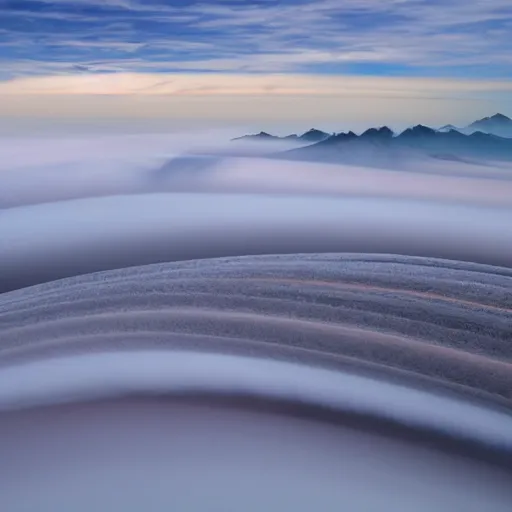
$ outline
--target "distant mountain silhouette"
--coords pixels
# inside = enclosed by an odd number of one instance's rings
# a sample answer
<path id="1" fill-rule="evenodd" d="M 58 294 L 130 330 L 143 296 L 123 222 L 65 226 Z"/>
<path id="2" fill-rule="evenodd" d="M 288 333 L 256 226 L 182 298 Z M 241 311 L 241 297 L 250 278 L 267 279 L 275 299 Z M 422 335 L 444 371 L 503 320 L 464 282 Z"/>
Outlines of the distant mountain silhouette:
<path id="1" fill-rule="evenodd" d="M 495 115 L 478 120 L 472 123 L 465 128 L 465 131 L 472 132 L 479 131 L 504 137 L 512 137 L 512 119 L 502 114 L 498 113 Z"/>
<path id="2" fill-rule="evenodd" d="M 335 145 L 340 142 L 359 138 L 354 132 L 350 131 L 348 133 L 344 133 L 334 134 L 328 137 L 324 140 L 313 145 L 316 147 L 326 147 Z"/>
<path id="3" fill-rule="evenodd" d="M 270 134 L 266 132 L 261 131 L 259 134 L 246 135 L 232 139 L 233 141 L 238 140 L 263 140 L 282 139 L 279 137 L 277 137 Z"/>
<path id="4" fill-rule="evenodd" d="M 402 132 L 398 137 L 402 140 L 411 140 L 411 141 L 428 138 L 434 137 L 436 133 L 440 133 L 437 131 L 429 127 L 420 124 L 413 127 L 407 129 Z"/>
<path id="5" fill-rule="evenodd" d="M 371 128 L 358 136 L 352 132 L 336 134 L 318 143 L 280 153 L 279 158 L 320 161 L 357 162 L 366 162 L 373 159 L 391 160 L 407 156 L 422 155 L 437 158 L 457 160 L 468 158 L 473 158 L 489 160 L 512 160 L 512 140 L 478 131 L 466 135 L 454 129 L 444 132 L 422 125 L 415 125 L 396 136 L 389 127 Z"/>
<path id="6" fill-rule="evenodd" d="M 418 125 L 407 130 L 416 130 L 415 134 L 427 130 L 443 133 L 448 133 L 451 131 L 457 131 L 463 134 L 469 135 L 475 132 L 480 132 L 507 138 L 512 138 L 512 119 L 501 113 L 498 113 L 492 116 L 483 118 L 473 122 L 465 127 L 458 127 L 452 124 L 445 125 L 436 130 L 422 125 Z M 313 128 L 301 135 L 293 134 L 281 137 L 273 135 L 263 131 L 257 134 L 240 136 L 232 140 L 279 140 L 287 140 L 301 142 L 308 142 L 315 143 L 330 140 L 329 145 L 334 141 L 333 137 L 338 137 L 341 139 L 348 137 L 357 137 L 353 132 L 334 134 L 332 135 L 321 130 Z M 387 126 L 379 128 L 370 128 L 358 137 L 374 137 L 377 140 L 384 140 L 393 136 L 393 132 Z"/>
<path id="7" fill-rule="evenodd" d="M 331 136 L 327 133 L 317 129 L 313 128 L 303 134 L 299 137 L 297 137 L 301 140 L 311 142 L 319 142 L 324 140 Z"/>
<path id="8" fill-rule="evenodd" d="M 459 128 L 451 124 L 447 124 L 439 128 L 437 131 L 442 132 L 447 132 L 453 130 L 459 131 Z"/>
<path id="9" fill-rule="evenodd" d="M 265 141 L 279 140 L 295 142 L 302 145 L 287 151 L 273 153 L 272 157 L 284 159 L 352 163 L 370 165 L 374 162 L 384 162 L 392 167 L 407 158 L 430 157 L 455 161 L 484 160 L 512 160 L 512 120 L 501 113 L 472 122 L 465 128 L 458 128 L 450 124 L 437 129 L 419 124 L 396 134 L 387 126 L 368 129 L 359 136 L 353 131 L 331 134 L 312 128 L 300 136 L 295 134 L 279 137 L 264 132 L 254 135 L 247 135 L 234 140 L 243 139 Z"/>
<path id="10" fill-rule="evenodd" d="M 379 128 L 371 128 L 365 131 L 360 137 L 364 139 L 370 139 L 375 140 L 386 141 L 390 139 L 394 136 L 394 132 L 386 126 Z"/>
<path id="11" fill-rule="evenodd" d="M 438 129 L 439 132 L 448 132 L 452 130 L 455 130 L 468 135 L 477 131 L 502 137 L 512 138 L 512 119 L 502 114 L 498 113 L 490 117 L 486 117 L 476 121 L 464 127 L 459 127 L 449 124 Z"/>
<path id="12" fill-rule="evenodd" d="M 340 143 L 357 140 L 362 141 L 371 141 L 374 143 L 382 142 L 384 143 L 393 137 L 394 134 L 392 130 L 387 127 L 380 128 L 371 128 L 366 131 L 360 136 L 351 131 L 344 133 L 335 134 L 326 138 L 318 143 L 307 147 L 312 148 L 325 148 L 335 146 Z"/>
<path id="13" fill-rule="evenodd" d="M 269 141 L 275 140 L 280 141 L 284 140 L 308 143 L 312 143 L 319 142 L 328 138 L 330 134 L 317 129 L 312 128 L 301 135 L 293 134 L 282 137 L 276 136 L 263 131 L 257 134 L 250 135 L 246 135 L 232 139 L 233 141 L 240 140 Z"/>

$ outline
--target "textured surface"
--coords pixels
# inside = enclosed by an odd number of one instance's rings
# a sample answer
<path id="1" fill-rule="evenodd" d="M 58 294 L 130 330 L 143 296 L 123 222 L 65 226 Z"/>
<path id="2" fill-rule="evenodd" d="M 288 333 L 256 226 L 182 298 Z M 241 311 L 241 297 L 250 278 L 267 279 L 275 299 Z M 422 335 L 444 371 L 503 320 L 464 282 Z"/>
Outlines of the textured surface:
<path id="1" fill-rule="evenodd" d="M 329 253 L 392 254 L 475 262 L 512 268 L 512 245 L 511 214 L 509 209 L 443 202 L 361 197 L 282 196 L 270 194 L 163 193 L 153 194 L 103 197 L 28 206 L 0 211 L 0 293 L 59 279 L 97 272 L 150 264 L 213 258 L 280 254 Z M 429 188 L 438 186 L 432 182 Z"/>
<path id="2" fill-rule="evenodd" d="M 152 265 L 71 278 L 0 295 L 0 365 L 4 366 L 47 356 L 120 349 L 182 348 L 306 361 L 322 365 L 352 365 L 405 371 L 507 400 L 512 399 L 512 270 L 482 265 L 421 258 L 327 254 L 322 255 L 271 256 L 230 258 Z"/>

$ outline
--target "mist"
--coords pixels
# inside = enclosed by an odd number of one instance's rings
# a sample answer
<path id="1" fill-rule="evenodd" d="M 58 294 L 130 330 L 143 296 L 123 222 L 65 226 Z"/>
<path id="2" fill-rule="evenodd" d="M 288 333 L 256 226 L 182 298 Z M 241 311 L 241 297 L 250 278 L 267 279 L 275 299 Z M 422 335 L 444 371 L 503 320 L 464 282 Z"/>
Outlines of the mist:
<path id="1" fill-rule="evenodd" d="M 462 1 L 394 0 L 209 0 L 0 0 L 0 512 L 325 512 L 511 512 L 512 506 L 512 139 L 510 60 L 511 0 Z"/>
<path id="2" fill-rule="evenodd" d="M 512 174 L 506 162 L 468 163 L 442 160 L 421 156 L 395 161 L 368 154 L 367 166 L 283 160 L 276 158 L 298 143 L 279 140 L 269 142 L 231 141 L 237 130 L 209 129 L 164 133 L 118 134 L 70 134 L 66 136 L 0 138 L 0 258 L 3 270 L 0 275 L 0 291 L 82 273 L 150 263 L 210 257 L 319 251 L 393 253 L 448 258 L 503 265 L 511 265 L 512 243 L 509 227 L 512 203 Z"/>
<path id="3" fill-rule="evenodd" d="M 229 408 L 192 405 L 161 400 L 133 401 L 80 404 L 71 407 L 51 408 L 3 418 L 0 433 L 18 444 L 16 457 L 9 445 L 0 449 L 4 461 L 10 461 L 11 471 L 1 470 L 3 486 L 0 503 L 4 509 L 73 510 L 83 512 L 107 506 L 115 510 L 138 511 L 150 506 L 152 510 L 162 512 L 172 507 L 190 511 L 242 509 L 255 512 L 262 509 L 306 511 L 319 506 L 332 510 L 342 503 L 361 510 L 383 508 L 404 512 L 411 509 L 427 512 L 434 507 L 466 508 L 489 507 L 498 512 L 507 511 L 510 501 L 509 481 L 505 473 L 491 466 L 481 465 L 361 431 L 290 418 L 261 411 L 257 413 Z"/>
<path id="4" fill-rule="evenodd" d="M 304 194 L 422 199 L 507 206 L 512 204 L 512 173 L 508 162 L 462 161 L 441 160 L 415 154 L 402 158 L 392 158 L 379 154 L 367 154 L 360 165 L 278 160 L 284 152 L 299 145 L 287 141 L 258 142 L 230 141 L 233 136 L 242 133 L 232 130 L 210 130 L 164 133 L 80 135 L 37 137 L 0 137 L 0 209 L 72 199 L 127 194 L 145 194 L 157 192 L 206 192 Z"/>
<path id="5" fill-rule="evenodd" d="M 141 133 L 80 133 L 1 137 L 0 142 L 0 325 L 0 450 L 0 509 L 51 510 L 169 510 L 169 504 L 185 510 L 238 510 L 339 508 L 339 502 L 360 510 L 488 509 L 507 511 L 511 500 L 509 475 L 504 471 L 512 452 L 511 404 L 510 289 L 512 261 L 512 173 L 506 162 L 443 160 L 413 153 L 400 160 L 367 153 L 357 164 L 292 161 L 280 157 L 298 143 L 231 141 L 246 131 L 203 128 L 199 130 Z"/>

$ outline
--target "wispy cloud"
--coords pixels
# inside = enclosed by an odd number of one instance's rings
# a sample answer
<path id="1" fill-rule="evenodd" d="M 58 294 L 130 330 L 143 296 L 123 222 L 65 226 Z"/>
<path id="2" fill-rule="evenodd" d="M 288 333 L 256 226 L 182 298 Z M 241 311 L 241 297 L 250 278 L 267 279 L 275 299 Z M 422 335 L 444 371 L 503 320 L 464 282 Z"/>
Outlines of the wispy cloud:
<path id="1" fill-rule="evenodd" d="M 0 83 L 0 94 L 6 95 L 35 94 L 111 94 L 115 95 L 138 94 L 190 95 L 217 94 L 241 95 L 248 94 L 305 94 L 339 96 L 356 94 L 362 96 L 430 97 L 434 95 L 445 96 L 498 91 L 512 91 L 512 81 L 472 80 L 381 77 L 329 76 L 286 74 L 223 74 L 150 73 L 150 68 L 155 64 L 133 61 L 134 66 L 144 66 L 147 72 L 100 74 L 96 75 L 82 74 L 55 76 L 40 76 L 20 78 Z M 111 62 L 106 69 L 112 70 L 123 64 Z M 60 63 L 57 71 L 62 66 L 71 64 Z M 89 64 L 90 68 L 94 70 L 94 64 Z"/>
<path id="2" fill-rule="evenodd" d="M 55 47 L 76 48 L 81 49 L 112 49 L 123 52 L 134 52 L 143 47 L 146 44 L 142 42 L 114 41 L 95 41 L 73 40 L 61 40 L 59 41 L 50 41 L 46 44 Z"/>
<path id="3" fill-rule="evenodd" d="M 36 2 L 52 5 L 75 6 L 79 6 L 94 7 L 102 9 L 115 9 L 139 12 L 166 12 L 173 11 L 176 10 L 163 3 L 147 2 L 135 0 L 33 0 Z"/>
<path id="4" fill-rule="evenodd" d="M 210 2 L 191 0 L 172 2 L 161 0 L 39 0 L 17 3 L 0 0 L 3 19 L 0 40 L 1 77 L 5 79 L 27 75 L 55 73 L 75 74 L 78 65 L 83 72 L 143 72 L 149 69 L 160 72 L 181 71 L 245 73 L 348 74 L 416 76 L 509 78 L 512 59 L 512 5 L 509 0 L 343 0 L 313 0 L 253 1 L 219 0 Z"/>

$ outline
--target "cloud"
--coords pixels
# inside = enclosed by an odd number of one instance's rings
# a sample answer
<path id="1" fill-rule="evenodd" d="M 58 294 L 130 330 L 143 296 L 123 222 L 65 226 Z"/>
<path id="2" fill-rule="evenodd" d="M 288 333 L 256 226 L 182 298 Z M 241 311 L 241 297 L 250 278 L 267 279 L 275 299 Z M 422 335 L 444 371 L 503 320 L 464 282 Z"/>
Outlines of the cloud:
<path id="1" fill-rule="evenodd" d="M 162 4 L 149 2 L 143 2 L 136 0 L 35 0 L 33 2 L 45 4 L 71 6 L 81 6 L 94 7 L 104 9 L 115 9 L 139 12 L 170 12 L 175 10 L 171 7 Z"/>
<path id="2" fill-rule="evenodd" d="M 152 193 L 165 191 L 310 194 L 379 196 L 452 201 L 462 201 L 505 206 L 512 206 L 512 181 L 506 170 L 483 162 L 476 164 L 443 161 L 417 156 L 394 163 L 391 170 L 389 160 L 369 155 L 362 165 L 329 164 L 278 160 L 254 157 L 256 150 L 264 155 L 270 152 L 289 149 L 290 145 L 262 145 L 255 149 L 251 144 L 234 146 L 229 141 L 231 137 L 242 132 L 215 130 L 168 131 L 161 134 L 121 134 L 114 130 L 110 134 L 77 134 L 65 137 L 60 136 L 0 138 L 0 208 L 6 208 L 79 198 L 114 195 Z"/>
<path id="3" fill-rule="evenodd" d="M 436 78 L 349 76 L 280 73 L 162 72 L 161 65 L 136 59 L 79 64 L 62 62 L 54 64 L 28 62 L 21 64 L 20 76 L 0 83 L 0 130 L 11 125 L 13 119 L 44 118 L 51 124 L 66 119 L 86 120 L 90 119 L 163 120 L 180 123 L 248 124 L 258 130 L 277 123 L 289 124 L 295 131 L 298 125 L 307 130 L 312 124 L 327 123 L 339 131 L 340 126 L 353 127 L 354 123 L 404 125 L 421 123 L 439 125 L 450 123 L 463 124 L 498 111 L 508 112 L 507 103 L 512 93 L 512 82 L 505 80 L 471 80 Z M 44 76 L 32 72 L 37 64 L 47 72 Z M 130 73 L 122 68 L 133 68 Z"/>
<path id="4" fill-rule="evenodd" d="M 5 30 L 0 35 L 4 48 L 3 77 L 17 76 L 16 65 L 28 61 L 52 63 L 67 62 L 83 65 L 95 60 L 102 69 L 109 61 L 132 58 L 162 66 L 163 71 L 171 69 L 234 72 L 338 73 L 359 73 L 376 75 L 473 76 L 504 77 L 511 62 L 512 41 L 509 36 L 512 29 L 512 6 L 508 0 L 477 0 L 468 4 L 465 0 L 390 0 L 385 2 L 374 0 L 314 0 L 271 2 L 186 1 L 171 5 L 162 2 L 126 0 L 40 0 L 31 3 L 32 9 L 4 7 Z M 112 71 L 132 71 L 127 61 Z M 32 19 L 29 25 L 19 22 L 28 16 Z M 46 6 L 35 10 L 34 5 Z M 36 74 L 27 70 L 20 73 Z"/>
<path id="5" fill-rule="evenodd" d="M 313 106 L 312 98 L 398 98 L 466 101 L 456 108 L 471 110 L 471 117 L 497 110 L 508 111 L 511 104 L 510 69 L 512 62 L 512 6 L 508 0 L 476 0 L 470 3 L 460 0 L 354 0 L 212 1 L 183 0 L 175 3 L 135 0 L 40 0 L 16 5 L 0 0 L 4 22 L 0 37 L 3 50 L 0 59 L 0 115 L 29 115 L 29 106 L 35 115 L 43 111 L 65 113 L 64 103 L 71 113 L 78 110 L 66 100 L 45 105 L 31 101 L 9 104 L 11 95 L 105 95 L 237 97 L 255 95 L 280 97 L 298 95 L 302 98 L 294 109 L 326 119 L 327 103 Z M 440 105 L 410 103 L 388 105 L 391 116 L 396 108 L 422 113 L 435 109 L 441 118 Z M 168 116 L 178 111 L 196 119 L 204 105 L 187 103 L 187 107 L 161 106 Z M 352 116 L 352 106 L 336 101 L 330 103 L 331 118 Z M 286 118 L 295 117 L 290 106 L 271 107 L 267 105 L 261 112 L 272 117 L 279 112 Z M 233 117 L 232 105 L 218 103 L 216 116 Z M 98 101 L 95 107 L 87 100 L 92 112 L 101 115 Z M 124 104 L 131 111 L 141 109 L 142 99 L 136 106 Z M 373 109 L 384 112 L 384 106 L 371 104 Z M 144 103 L 153 116 L 157 108 Z M 454 118 L 454 106 L 445 116 Z M 305 95 L 311 99 L 306 108 L 303 102 Z M 251 110 L 244 105 L 240 112 Z"/>
<path id="6" fill-rule="evenodd" d="M 125 52 L 135 52 L 145 45 L 141 42 L 108 41 L 92 41 L 70 40 L 62 40 L 58 41 L 47 43 L 51 46 L 55 46 L 71 48 L 80 48 L 93 49 L 97 48 L 102 49 L 113 49 Z"/>
<path id="7" fill-rule="evenodd" d="M 158 94 L 172 95 L 191 94 L 221 94 L 238 95 L 271 93 L 276 94 L 350 95 L 416 97 L 438 95 L 447 97 L 460 95 L 466 93 L 477 93 L 499 91 L 512 92 L 512 82 L 508 81 L 381 77 L 335 76 L 322 76 L 302 74 L 237 74 L 211 73 L 207 74 L 195 73 L 161 73 L 141 72 L 140 66 L 150 68 L 161 64 L 134 61 L 106 62 L 106 68 L 114 69 L 128 62 L 136 68 L 139 72 L 103 74 L 80 74 L 56 76 L 39 76 L 18 78 L 0 83 L 0 94 L 5 95 L 44 94 L 96 94 L 103 95 Z M 86 69 L 94 69 L 95 63 L 90 63 Z M 58 67 L 66 66 L 66 63 L 59 63 Z"/>

